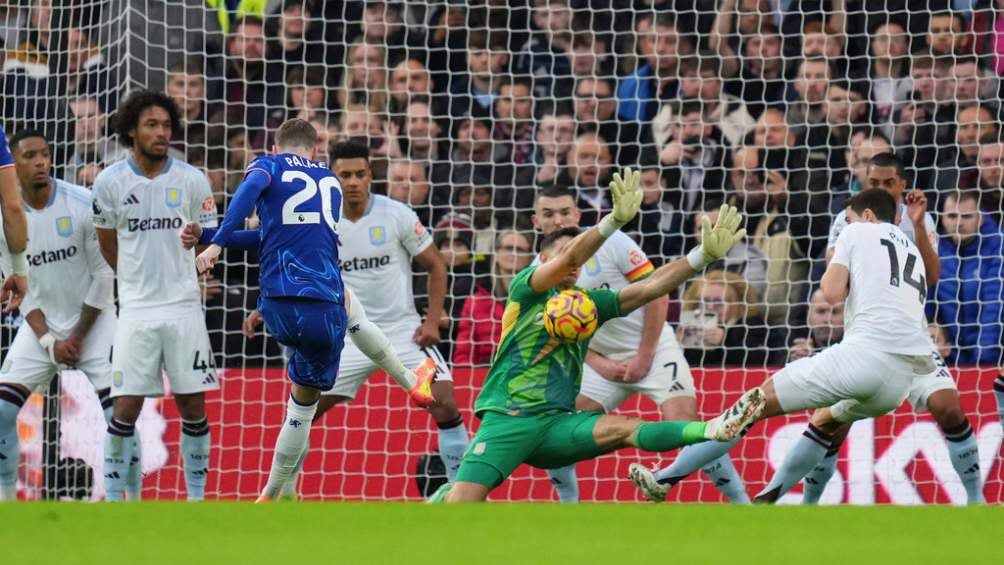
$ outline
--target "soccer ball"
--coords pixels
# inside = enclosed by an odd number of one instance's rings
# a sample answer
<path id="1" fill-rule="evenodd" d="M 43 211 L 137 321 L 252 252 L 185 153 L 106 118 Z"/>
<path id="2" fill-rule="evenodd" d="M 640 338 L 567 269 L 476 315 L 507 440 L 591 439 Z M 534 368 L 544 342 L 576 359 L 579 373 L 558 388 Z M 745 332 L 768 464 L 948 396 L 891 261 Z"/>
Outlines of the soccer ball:
<path id="1" fill-rule="evenodd" d="M 596 305 L 590 297 L 580 290 L 565 290 L 551 297 L 545 305 L 543 320 L 546 332 L 553 338 L 565 343 L 575 343 L 587 340 L 594 334 L 598 326 L 598 314 Z"/>

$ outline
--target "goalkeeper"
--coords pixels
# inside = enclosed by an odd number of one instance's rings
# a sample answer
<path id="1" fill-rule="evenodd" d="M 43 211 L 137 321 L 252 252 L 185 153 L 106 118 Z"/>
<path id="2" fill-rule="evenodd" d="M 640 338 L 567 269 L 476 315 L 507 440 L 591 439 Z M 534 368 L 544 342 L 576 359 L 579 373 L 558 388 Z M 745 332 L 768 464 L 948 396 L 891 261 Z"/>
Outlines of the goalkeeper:
<path id="1" fill-rule="evenodd" d="M 640 208 L 639 173 L 627 168 L 623 176 L 615 174 L 610 186 L 614 210 L 596 226 L 581 233 L 576 227 L 555 231 L 544 238 L 540 250 L 541 264 L 521 271 L 510 284 L 499 348 L 474 409 L 482 424 L 465 454 L 455 482 L 438 491 L 435 499 L 450 502 L 482 501 L 522 463 L 545 469 L 560 467 L 626 447 L 662 452 L 709 440 L 728 441 L 758 417 L 763 407 L 763 391 L 754 387 L 726 412 L 709 422 L 650 422 L 622 416 L 574 411 L 574 401 L 579 388 L 588 342 L 564 343 L 551 339 L 540 322 L 548 299 L 559 291 L 573 288 L 582 265 L 597 252 L 604 240 L 632 219 Z M 600 323 L 626 314 L 666 294 L 722 256 L 744 236 L 745 230 L 738 230 L 741 218 L 734 207 L 724 206 L 714 227 L 703 217 L 702 243 L 685 257 L 660 268 L 648 278 L 616 291 L 600 289 L 585 292 L 596 305 Z"/>

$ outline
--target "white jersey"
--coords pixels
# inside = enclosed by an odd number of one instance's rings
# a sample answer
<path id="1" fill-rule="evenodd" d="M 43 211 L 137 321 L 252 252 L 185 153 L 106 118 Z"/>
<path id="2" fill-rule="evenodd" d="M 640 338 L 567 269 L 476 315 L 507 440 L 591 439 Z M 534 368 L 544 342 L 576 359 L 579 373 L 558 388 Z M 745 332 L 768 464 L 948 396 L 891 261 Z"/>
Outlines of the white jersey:
<path id="1" fill-rule="evenodd" d="M 846 210 L 841 210 L 833 220 L 829 233 L 827 249 L 832 249 L 836 244 L 837 239 L 842 231 L 849 225 L 846 218 Z M 900 204 L 898 214 L 900 220 L 899 227 L 912 243 L 917 244 L 915 229 L 912 222 L 907 215 L 907 208 L 905 204 Z M 927 234 L 930 242 L 935 249 L 937 249 L 937 234 L 935 222 L 930 214 L 925 211 L 924 221 Z"/>
<path id="2" fill-rule="evenodd" d="M 25 314 L 39 308 L 45 316 L 48 328 L 59 339 L 65 339 L 77 323 L 84 303 L 100 310 L 114 308 L 114 274 L 101 255 L 91 215 L 90 190 L 55 179 L 51 179 L 51 191 L 49 200 L 45 207 L 37 210 L 25 204 L 28 228 L 27 260 L 30 267 L 28 295 L 20 308 Z M 5 236 L 0 229 L 0 239 L 5 258 L 4 268 L 9 272 L 9 254 Z"/>
<path id="3" fill-rule="evenodd" d="M 619 290 L 634 282 L 645 278 L 654 271 L 654 266 L 636 242 L 621 231 L 616 231 L 582 267 L 576 285 L 584 290 L 601 289 Z M 600 327 L 590 342 L 589 348 L 605 356 L 631 351 L 636 352 L 640 347 L 645 315 L 644 308 L 639 308 L 626 316 L 610 320 Z M 664 328 L 659 341 L 675 343 L 675 336 L 670 328 Z M 534 264 L 540 264 L 537 257 Z"/>
<path id="4" fill-rule="evenodd" d="M 339 245 L 339 263 L 343 283 L 363 305 L 368 318 L 389 334 L 399 331 L 411 333 L 421 324 L 421 318 L 416 311 L 413 292 L 411 263 L 414 257 L 427 249 L 433 242 L 429 231 L 422 225 L 414 211 L 404 204 L 381 195 L 372 194 L 367 211 L 355 223 L 342 216 L 338 223 Z"/>
<path id="5" fill-rule="evenodd" d="M 929 355 L 932 349 L 924 312 L 926 289 L 923 261 L 917 248 L 898 227 L 888 223 L 861 223 L 848 224 L 837 240 L 832 264 L 842 265 L 849 270 L 849 293 L 845 303 L 845 329 L 842 343 L 851 344 L 896 354 Z"/>
<path id="6" fill-rule="evenodd" d="M 201 307 L 199 286 L 194 261 L 194 251 L 182 249 L 178 233 L 185 223 L 194 221 L 205 227 L 217 227 L 216 207 L 208 181 L 202 172 L 184 162 L 169 158 L 162 172 L 152 179 L 144 176 L 131 158 L 116 163 L 98 174 L 93 187 L 93 215 L 95 228 L 117 230 L 118 249 L 117 270 L 121 318 L 137 320 L 163 320 L 176 318 L 184 312 Z"/>

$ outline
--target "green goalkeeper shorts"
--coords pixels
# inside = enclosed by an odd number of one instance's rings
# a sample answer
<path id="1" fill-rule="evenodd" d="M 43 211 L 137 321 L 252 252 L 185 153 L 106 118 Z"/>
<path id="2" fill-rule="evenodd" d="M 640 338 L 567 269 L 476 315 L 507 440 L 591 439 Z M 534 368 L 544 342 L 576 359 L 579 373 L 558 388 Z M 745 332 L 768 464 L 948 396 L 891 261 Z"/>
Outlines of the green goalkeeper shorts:
<path id="1" fill-rule="evenodd" d="M 482 417 L 480 428 L 467 449 L 455 481 L 482 484 L 492 489 L 498 486 L 522 463 L 545 469 L 556 468 L 596 457 L 608 451 L 598 448 L 593 436 L 593 429 L 602 414 L 589 412 L 565 413 L 538 416 L 518 417 L 487 411 Z"/>

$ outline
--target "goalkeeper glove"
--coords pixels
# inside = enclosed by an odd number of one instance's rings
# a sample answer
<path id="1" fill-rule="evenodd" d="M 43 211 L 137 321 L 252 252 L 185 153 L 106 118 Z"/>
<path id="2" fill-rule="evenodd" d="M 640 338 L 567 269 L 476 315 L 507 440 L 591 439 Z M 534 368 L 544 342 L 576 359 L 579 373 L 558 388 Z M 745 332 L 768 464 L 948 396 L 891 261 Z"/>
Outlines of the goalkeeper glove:
<path id="1" fill-rule="evenodd" d="M 633 219 L 639 210 L 642 202 L 642 193 L 640 189 L 640 173 L 627 167 L 622 177 L 620 173 L 615 173 L 609 186 L 613 202 L 613 210 L 600 221 L 598 228 L 603 237 L 608 238 L 616 231 Z"/>
<path id="2" fill-rule="evenodd" d="M 687 258 L 689 265 L 696 271 L 701 271 L 708 265 L 724 257 L 732 247 L 736 243 L 744 238 L 746 234 L 746 229 L 738 229 L 742 221 L 742 217 L 734 207 L 723 203 L 717 221 L 713 228 L 707 215 L 702 216 L 702 243 L 688 253 Z"/>

